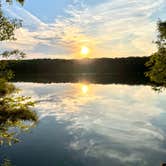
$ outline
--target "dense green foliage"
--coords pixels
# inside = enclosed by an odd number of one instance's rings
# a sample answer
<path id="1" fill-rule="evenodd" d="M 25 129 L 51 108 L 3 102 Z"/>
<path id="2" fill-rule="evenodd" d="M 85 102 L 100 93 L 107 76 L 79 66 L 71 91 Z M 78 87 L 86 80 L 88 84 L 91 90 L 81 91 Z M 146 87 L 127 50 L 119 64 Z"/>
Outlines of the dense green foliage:
<path id="1" fill-rule="evenodd" d="M 146 71 L 146 76 L 147 76 L 154 82 L 158 85 L 163 86 L 165 87 L 166 85 L 166 20 L 165 22 L 159 21 L 158 24 L 158 41 L 157 39 L 156 43 L 158 47 L 158 51 L 152 55 L 150 59 L 146 64 L 149 68 L 150 69 L 147 73 Z"/>
<path id="2" fill-rule="evenodd" d="M 29 100 L 31 99 L 23 96 L 19 97 L 13 97 L 9 96 L 7 97 L 0 98 L 0 145 L 4 143 L 5 142 L 9 144 L 18 142 L 19 140 L 16 136 L 18 132 L 19 131 L 15 132 L 10 130 L 12 128 L 16 128 L 23 131 L 27 130 L 34 125 L 37 121 L 37 116 L 35 112 L 30 109 L 30 106 L 32 106 L 35 104 Z M 26 123 L 27 121 L 32 123 Z"/>

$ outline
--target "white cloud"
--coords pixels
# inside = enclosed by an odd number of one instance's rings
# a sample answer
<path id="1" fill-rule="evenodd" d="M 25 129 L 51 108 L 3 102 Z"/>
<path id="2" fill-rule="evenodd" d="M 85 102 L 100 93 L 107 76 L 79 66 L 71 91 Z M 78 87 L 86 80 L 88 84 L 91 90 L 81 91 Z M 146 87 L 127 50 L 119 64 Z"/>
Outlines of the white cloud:
<path id="1" fill-rule="evenodd" d="M 46 117 L 54 117 L 57 122 L 65 125 L 66 137 L 70 135 L 73 138 L 68 146 L 73 149 L 83 152 L 86 156 L 94 157 L 100 160 L 100 158 L 107 158 L 113 160 L 117 160 L 123 163 L 123 165 L 133 165 L 138 162 L 142 163 L 153 160 L 153 155 L 156 163 L 160 158 L 160 157 L 166 154 L 165 146 L 166 134 L 164 129 L 165 123 L 165 108 L 159 107 L 157 105 L 162 105 L 161 102 L 166 96 L 165 92 L 159 94 L 153 91 L 150 86 L 138 86 L 116 85 L 107 85 L 103 86 L 90 84 L 88 94 L 86 95 L 82 93 L 80 84 L 48 84 L 18 83 L 15 85 L 22 89 L 23 89 L 22 94 L 31 95 L 37 102 L 35 109 L 37 110 L 40 120 Z M 159 121 L 159 125 L 154 121 Z"/>
<path id="2" fill-rule="evenodd" d="M 17 47 L 22 49 L 33 56 L 38 58 L 35 54 L 45 54 L 45 57 L 51 57 L 54 53 L 58 58 L 65 57 L 69 58 L 79 53 L 80 45 L 87 45 L 92 49 L 91 53 L 93 57 L 108 56 L 106 57 L 129 56 L 144 56 L 149 55 L 156 49 L 152 42 L 155 38 L 156 32 L 156 22 L 161 13 L 156 16 L 156 12 L 164 5 L 164 0 L 148 0 L 144 1 L 138 0 L 134 0 L 130 1 L 126 0 L 110 0 L 93 6 L 89 6 L 83 2 L 77 1 L 70 5 L 65 11 L 68 16 L 57 16 L 54 23 L 48 24 L 44 23 L 38 18 L 34 16 L 23 8 L 16 6 L 5 8 L 5 10 L 8 14 L 20 19 L 23 19 L 24 23 L 24 27 L 17 31 L 16 34 L 18 41 L 6 45 L 6 47 Z M 44 53 L 42 51 L 39 47 L 38 52 L 35 48 L 40 45 L 49 46 Z M 50 53 L 49 49 L 56 51 Z"/>

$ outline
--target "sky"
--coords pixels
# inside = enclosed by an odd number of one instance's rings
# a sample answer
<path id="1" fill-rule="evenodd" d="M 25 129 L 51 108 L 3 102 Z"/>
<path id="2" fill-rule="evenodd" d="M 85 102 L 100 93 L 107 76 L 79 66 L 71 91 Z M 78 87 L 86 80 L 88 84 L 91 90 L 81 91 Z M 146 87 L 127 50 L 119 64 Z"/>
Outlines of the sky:
<path id="1" fill-rule="evenodd" d="M 155 44 L 153 42 L 156 38 L 157 32 L 157 28 L 156 24 L 159 19 L 166 20 L 166 0 L 85 0 L 46 0 L 48 1 L 40 0 L 26 0 L 24 6 L 22 6 L 15 2 L 11 5 L 7 5 L 3 0 L 2 2 L 3 10 L 6 16 L 23 20 L 23 27 L 15 31 L 17 41 L 4 42 L 0 43 L 2 50 L 10 49 L 19 49 L 27 54 L 25 57 L 29 59 L 34 58 L 81 58 L 80 51 L 83 46 L 89 48 L 90 52 L 88 56 L 94 58 L 107 57 L 111 58 L 118 57 L 141 56 L 148 56 L 155 52 L 156 48 Z"/>

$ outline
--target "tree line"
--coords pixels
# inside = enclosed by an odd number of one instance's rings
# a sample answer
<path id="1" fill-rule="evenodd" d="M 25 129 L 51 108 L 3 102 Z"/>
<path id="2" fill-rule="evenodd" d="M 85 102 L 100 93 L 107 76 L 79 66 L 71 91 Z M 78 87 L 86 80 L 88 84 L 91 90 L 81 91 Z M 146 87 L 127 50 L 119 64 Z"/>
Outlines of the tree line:
<path id="1" fill-rule="evenodd" d="M 145 65 L 145 64 L 149 59 L 149 57 L 129 57 L 127 58 L 109 58 L 91 59 L 75 60 L 55 59 L 40 59 L 24 60 L 16 61 L 14 60 L 8 61 L 10 69 L 12 69 L 16 75 L 20 74 L 24 75 L 32 73 L 45 74 L 53 74 L 51 75 L 58 74 L 78 74 L 82 73 L 101 74 L 118 74 L 123 75 L 140 73 L 140 74 L 144 75 L 144 72 L 148 70 L 148 69 Z"/>

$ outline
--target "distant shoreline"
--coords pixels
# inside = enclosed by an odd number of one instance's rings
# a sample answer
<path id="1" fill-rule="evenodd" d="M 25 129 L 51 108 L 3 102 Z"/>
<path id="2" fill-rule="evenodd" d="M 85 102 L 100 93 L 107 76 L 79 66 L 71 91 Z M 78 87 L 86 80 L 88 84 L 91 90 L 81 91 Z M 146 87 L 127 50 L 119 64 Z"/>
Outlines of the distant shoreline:
<path id="1" fill-rule="evenodd" d="M 78 73 L 97 73 L 95 74 L 109 73 L 113 74 L 114 73 L 121 73 L 119 74 L 126 73 L 143 73 L 148 70 L 145 64 L 149 59 L 149 57 L 130 57 L 128 58 L 109 58 L 89 59 L 84 59 L 80 60 L 74 59 L 75 60 L 57 59 L 42 59 L 22 60 L 18 61 L 14 60 L 9 60 L 9 65 L 11 69 L 17 73 L 23 73 L 21 72 L 28 73 L 54 73 L 52 74 L 59 73 L 71 74 Z"/>
<path id="2" fill-rule="evenodd" d="M 20 81 L 27 82 L 31 82 L 48 83 L 55 82 L 59 83 L 62 82 L 66 83 L 69 82 L 74 83 L 86 81 L 91 83 L 108 84 L 112 83 L 119 84 L 117 83 L 124 84 L 128 84 L 132 85 L 137 84 L 149 84 L 150 81 L 145 77 L 144 73 L 148 70 L 145 64 L 149 59 L 149 57 L 131 57 L 127 58 L 114 58 L 116 59 L 111 58 L 89 59 L 77 60 L 55 59 L 44 59 L 22 60 L 18 61 L 10 60 L 9 63 L 9 67 L 14 71 L 15 75 L 14 79 L 11 81 L 22 82 Z"/>

